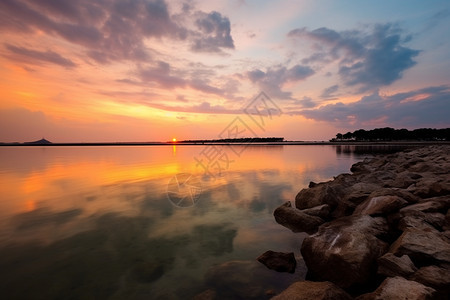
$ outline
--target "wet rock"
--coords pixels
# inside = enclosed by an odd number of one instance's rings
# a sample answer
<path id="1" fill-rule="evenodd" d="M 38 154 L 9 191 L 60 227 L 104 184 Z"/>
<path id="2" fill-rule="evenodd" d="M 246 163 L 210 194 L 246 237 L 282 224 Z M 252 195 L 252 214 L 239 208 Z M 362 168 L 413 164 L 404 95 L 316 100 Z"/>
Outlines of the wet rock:
<path id="1" fill-rule="evenodd" d="M 408 203 L 407 201 L 397 196 L 380 196 L 371 198 L 358 206 L 355 210 L 353 214 L 356 215 L 365 215 L 363 214 L 372 215 L 379 215 L 386 214 L 384 215 L 390 214 L 395 212 Z"/>
<path id="2" fill-rule="evenodd" d="M 441 261 L 450 263 L 450 242 L 438 232 L 429 231 L 425 231 L 413 228 L 408 228 L 391 246 L 389 251 L 395 254 L 396 256 L 407 255 L 412 259 L 415 264 L 419 263 Z"/>
<path id="3" fill-rule="evenodd" d="M 325 204 L 311 208 L 302 210 L 300 211 L 302 212 L 309 215 L 319 217 L 323 219 L 327 219 L 330 213 L 330 207 L 328 204 Z"/>
<path id="4" fill-rule="evenodd" d="M 319 225 L 324 224 L 324 220 L 318 217 L 314 216 L 304 213 L 300 210 L 293 207 L 289 201 L 279 207 L 274 211 L 274 215 L 276 222 L 290 229 L 294 232 L 303 232 L 312 233 L 317 231 Z"/>
<path id="5" fill-rule="evenodd" d="M 394 277 L 385 279 L 383 282 L 374 292 L 362 295 L 354 299 L 361 300 L 383 300 L 387 299 L 410 300 L 419 300 L 434 299 L 436 292 L 435 290 L 429 287 L 423 285 L 415 281 L 410 281 L 401 277 Z"/>
<path id="6" fill-rule="evenodd" d="M 347 288 L 359 284 L 364 284 L 371 280 L 376 269 L 376 259 L 385 253 L 388 247 L 386 243 L 380 240 L 377 236 L 381 236 L 388 231 L 387 223 L 384 218 L 375 218 L 365 215 L 363 216 L 356 216 L 344 217 L 325 224 L 320 227 L 317 233 L 304 239 L 301 249 L 302 254 L 311 276 L 315 279 L 319 280 L 330 281 L 343 288 Z"/>
<path id="7" fill-rule="evenodd" d="M 290 253 L 276 252 L 269 250 L 264 253 L 256 259 L 270 269 L 280 272 L 286 272 L 293 273 L 295 272 L 296 264 L 294 253 Z"/>
<path id="8" fill-rule="evenodd" d="M 378 265 L 378 274 L 389 277 L 401 276 L 405 277 L 410 275 L 414 273 L 417 269 L 409 257 L 409 256 L 405 255 L 398 257 L 391 253 L 386 253 L 386 254 L 377 259 Z"/>
<path id="9" fill-rule="evenodd" d="M 450 292 L 450 265 L 442 266 L 437 266 L 431 265 L 433 266 L 427 266 L 421 268 L 410 277 L 410 279 L 431 287 L 437 290 L 444 292 Z"/>
<path id="10" fill-rule="evenodd" d="M 274 300 L 294 300 L 292 299 L 301 300 L 349 300 L 353 298 L 343 290 L 334 284 L 330 282 L 323 282 L 301 281 L 293 284 L 280 294 L 272 298 Z"/>

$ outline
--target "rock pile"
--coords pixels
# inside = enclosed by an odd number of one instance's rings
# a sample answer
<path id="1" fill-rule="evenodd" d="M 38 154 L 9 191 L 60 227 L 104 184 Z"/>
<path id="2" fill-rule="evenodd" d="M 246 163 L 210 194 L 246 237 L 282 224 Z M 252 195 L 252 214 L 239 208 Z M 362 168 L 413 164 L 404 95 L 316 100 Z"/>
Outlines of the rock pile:
<path id="1" fill-rule="evenodd" d="M 301 247 L 301 252 L 308 268 L 307 281 L 293 285 L 277 297 L 277 299 L 330 299 L 334 297 L 342 298 L 371 299 L 447 299 L 450 289 L 450 146 L 443 145 L 412 149 L 399 153 L 367 159 L 352 166 L 352 174 L 341 174 L 331 181 L 322 183 L 310 183 L 310 187 L 299 192 L 295 200 L 295 209 L 290 203 L 286 203 L 275 210 L 274 215 L 277 222 L 295 232 L 306 232 L 312 235 L 305 238 Z M 319 286 L 318 281 L 326 287 L 326 291 L 311 298 L 306 295 Z"/>

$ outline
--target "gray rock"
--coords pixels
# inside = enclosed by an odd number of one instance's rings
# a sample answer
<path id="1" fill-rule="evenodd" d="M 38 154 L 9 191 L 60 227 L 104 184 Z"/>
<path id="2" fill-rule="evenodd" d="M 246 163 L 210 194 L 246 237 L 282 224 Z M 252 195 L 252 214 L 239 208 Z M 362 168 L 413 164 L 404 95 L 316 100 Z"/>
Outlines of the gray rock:
<path id="1" fill-rule="evenodd" d="M 294 253 L 290 253 L 276 252 L 269 250 L 264 253 L 256 259 L 270 269 L 280 272 L 284 272 L 293 273 L 295 272 L 296 264 Z"/>
<path id="2" fill-rule="evenodd" d="M 409 257 L 409 256 L 405 255 L 398 257 L 391 253 L 387 253 L 381 257 L 377 259 L 378 265 L 378 274 L 389 277 L 401 276 L 405 277 L 410 275 L 414 273 L 417 269 Z"/>
<path id="3" fill-rule="evenodd" d="M 353 298 L 343 290 L 334 284 L 330 282 L 323 282 L 301 281 L 293 284 L 280 294 L 272 298 L 274 300 L 349 300 Z"/>
<path id="4" fill-rule="evenodd" d="M 374 197 L 367 200 L 356 208 L 353 214 L 356 215 L 365 215 L 363 214 L 371 215 L 390 214 L 395 212 L 408 203 L 407 201 L 397 196 L 377 196 L 379 197 Z"/>
<path id="5" fill-rule="evenodd" d="M 290 229 L 294 232 L 303 232 L 312 233 L 317 231 L 319 225 L 324 224 L 324 220 L 318 217 L 314 216 L 304 213 L 300 210 L 293 207 L 289 201 L 279 207 L 274 211 L 274 215 L 276 222 Z"/>
<path id="6" fill-rule="evenodd" d="M 391 246 L 389 252 L 393 253 L 397 256 L 408 255 L 415 263 L 432 262 L 439 261 L 446 262 L 450 262 L 450 242 L 438 232 L 429 231 L 425 231 L 413 228 L 408 228 Z"/>
<path id="7" fill-rule="evenodd" d="M 310 274 L 317 280 L 330 281 L 343 288 L 347 288 L 359 284 L 367 283 L 371 279 L 376 269 L 376 259 L 385 253 L 388 247 L 386 243 L 377 238 L 388 231 L 387 223 L 384 218 L 373 218 L 364 214 L 363 216 L 354 216 L 344 217 L 325 224 L 320 227 L 317 233 L 304 239 L 301 249 L 302 254 Z"/>
<path id="8" fill-rule="evenodd" d="M 316 216 L 321 218 L 324 219 L 328 218 L 328 217 L 330 213 L 330 207 L 328 204 L 325 204 L 307 209 L 301 210 L 301 212 L 312 216 Z"/>
<path id="9" fill-rule="evenodd" d="M 434 299 L 436 292 L 434 289 L 425 286 L 419 283 L 414 281 L 410 281 L 401 277 L 394 277 L 385 279 L 383 282 L 374 292 L 362 295 L 354 299 L 361 300 L 383 300 L 387 299 L 406 300 L 419 300 Z"/>

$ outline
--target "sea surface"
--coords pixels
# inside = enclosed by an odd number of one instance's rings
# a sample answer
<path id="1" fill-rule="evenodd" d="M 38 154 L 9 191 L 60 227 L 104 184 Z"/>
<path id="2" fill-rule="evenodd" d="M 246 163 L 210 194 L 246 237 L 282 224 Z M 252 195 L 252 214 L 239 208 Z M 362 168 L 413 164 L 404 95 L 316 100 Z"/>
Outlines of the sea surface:
<path id="1" fill-rule="evenodd" d="M 266 299 L 281 291 L 294 281 L 305 279 L 306 268 L 300 254 L 300 246 L 305 234 L 292 232 L 276 223 L 273 217 L 273 210 L 286 201 L 294 201 L 295 195 L 312 181 L 317 182 L 329 180 L 341 173 L 348 172 L 352 164 L 372 155 L 372 147 L 361 149 L 349 146 L 311 145 L 266 146 L 250 144 L 239 146 L 190 146 L 184 145 L 162 146 L 46 147 L 0 147 L 0 289 L 3 299 L 189 299 L 197 295 L 214 295 L 218 299 Z M 296 253 L 297 267 L 295 274 L 279 273 L 267 268 L 255 259 L 267 250 Z"/>

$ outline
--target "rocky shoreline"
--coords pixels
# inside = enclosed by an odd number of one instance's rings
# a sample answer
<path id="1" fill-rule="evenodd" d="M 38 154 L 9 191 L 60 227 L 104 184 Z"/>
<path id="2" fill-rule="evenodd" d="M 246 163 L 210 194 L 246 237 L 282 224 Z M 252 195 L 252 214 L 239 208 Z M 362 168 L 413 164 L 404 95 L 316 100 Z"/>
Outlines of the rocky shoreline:
<path id="1" fill-rule="evenodd" d="M 274 215 L 277 222 L 295 232 L 306 232 L 310 235 L 304 239 L 300 250 L 308 269 L 307 281 L 297 282 L 272 299 L 449 299 L 450 289 L 450 146 L 444 145 L 411 149 L 390 155 L 383 155 L 354 164 L 351 168 L 352 174 L 342 174 L 327 182 L 319 183 L 310 182 L 309 188 L 301 190 L 296 197 L 294 208 L 289 201 L 276 209 Z M 268 251 L 260 261 L 270 261 L 270 268 L 281 270 L 293 270 L 288 266 L 281 268 L 283 255 Z M 286 263 L 293 263 L 286 258 Z M 272 261 L 270 255 L 276 256 Z"/>

